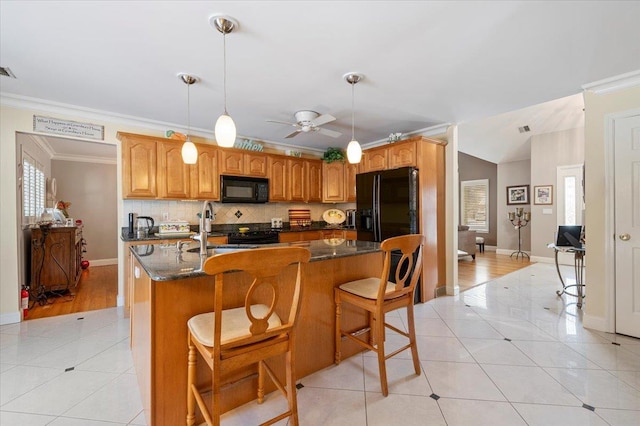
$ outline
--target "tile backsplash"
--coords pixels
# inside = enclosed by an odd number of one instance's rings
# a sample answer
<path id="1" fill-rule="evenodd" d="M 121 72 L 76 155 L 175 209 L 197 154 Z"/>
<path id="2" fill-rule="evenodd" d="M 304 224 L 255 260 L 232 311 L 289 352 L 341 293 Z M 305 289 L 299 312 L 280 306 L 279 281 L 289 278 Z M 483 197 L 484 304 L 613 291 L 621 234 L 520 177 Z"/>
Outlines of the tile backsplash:
<path id="1" fill-rule="evenodd" d="M 332 208 L 337 208 L 343 210 L 355 208 L 355 203 L 340 203 L 334 204 L 312 203 L 277 203 L 255 204 L 235 204 L 214 202 L 215 221 L 211 224 L 271 223 L 271 218 L 278 217 L 282 218 L 284 222 L 288 222 L 288 209 L 310 209 L 312 222 L 322 221 L 322 215 L 325 210 Z M 128 200 L 123 200 L 123 215 L 122 222 L 125 227 L 128 222 L 128 214 L 132 212 L 142 216 L 151 216 L 157 224 L 164 221 L 163 216 L 166 212 L 171 220 L 185 220 L 194 225 L 200 223 L 197 214 L 201 212 L 203 203 L 199 201 Z M 242 215 L 237 215 L 238 210 Z"/>

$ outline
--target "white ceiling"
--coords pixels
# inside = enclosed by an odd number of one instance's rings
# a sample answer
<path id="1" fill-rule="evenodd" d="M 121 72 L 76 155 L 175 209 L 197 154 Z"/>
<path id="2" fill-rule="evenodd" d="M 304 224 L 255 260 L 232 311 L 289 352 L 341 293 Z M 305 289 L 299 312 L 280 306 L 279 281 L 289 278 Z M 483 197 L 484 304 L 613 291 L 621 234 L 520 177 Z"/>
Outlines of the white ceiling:
<path id="1" fill-rule="evenodd" d="M 441 132 L 447 123 L 460 123 L 460 151 L 497 163 L 528 158 L 528 138 L 533 134 L 582 126 L 582 85 L 640 69 L 640 1 L 579 1 L 569 2 L 525 1 L 471 1 L 467 2 L 391 1 L 297 2 L 201 1 L 81 1 L 0 1 L 0 65 L 11 69 L 18 79 L 0 78 L 2 96 L 38 99 L 162 123 L 172 129 L 187 128 L 187 87 L 176 77 L 181 71 L 198 76 L 202 81 L 191 87 L 191 125 L 193 133 L 210 137 L 216 119 L 223 110 L 222 36 L 208 24 L 210 15 L 227 14 L 239 21 L 239 28 L 227 37 L 227 79 L 228 111 L 235 121 L 240 136 L 322 150 L 330 146 L 346 146 L 351 137 L 351 87 L 341 77 L 350 70 L 364 73 L 366 78 L 355 86 L 356 138 L 365 146 L 385 139 L 391 132 Z M 344 133 L 336 139 L 312 133 L 285 140 L 293 128 L 264 121 L 268 119 L 293 121 L 293 113 L 305 108 L 338 118 L 324 127 Z M 519 135 L 517 126 L 531 125 L 531 134 Z"/>

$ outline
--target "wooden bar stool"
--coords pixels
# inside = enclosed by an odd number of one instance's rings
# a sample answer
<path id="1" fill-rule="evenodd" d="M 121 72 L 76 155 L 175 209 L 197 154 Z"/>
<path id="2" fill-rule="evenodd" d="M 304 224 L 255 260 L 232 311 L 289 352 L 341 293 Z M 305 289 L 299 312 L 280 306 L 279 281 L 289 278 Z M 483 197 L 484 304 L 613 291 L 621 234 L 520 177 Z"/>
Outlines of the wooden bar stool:
<path id="1" fill-rule="evenodd" d="M 257 393 L 258 403 L 262 403 L 264 396 L 264 373 L 266 372 L 288 401 L 288 410 L 263 424 L 268 425 L 289 417 L 291 425 L 298 425 L 295 370 L 295 325 L 300 304 L 302 277 L 302 265 L 310 260 L 310 250 L 298 247 L 276 247 L 272 248 L 245 250 L 212 256 L 204 262 L 204 272 L 215 276 L 214 297 L 214 311 L 197 315 L 188 320 L 188 379 L 186 424 L 190 426 L 195 424 L 195 407 L 196 403 L 208 426 L 219 426 L 221 411 L 220 405 L 221 389 L 225 384 L 221 380 L 222 374 L 233 372 L 252 365 L 258 364 L 258 386 Z M 245 271 L 253 280 L 244 295 L 244 305 L 233 309 L 224 309 L 231 303 L 225 299 L 235 291 L 231 288 L 223 291 L 224 273 L 230 271 Z M 212 371 L 210 388 L 199 389 L 196 385 L 198 351 Z M 271 369 L 264 361 L 285 353 L 286 384 L 281 383 Z M 203 394 L 211 391 L 211 414 L 207 408 Z M 296 272 L 293 278 L 291 273 L 281 273 L 291 264 L 296 264 Z"/>
<path id="2" fill-rule="evenodd" d="M 372 277 L 345 283 L 334 289 L 336 307 L 335 354 L 335 363 L 339 364 L 341 360 L 341 342 L 343 336 L 352 340 L 364 347 L 377 353 L 382 392 L 384 396 L 388 396 L 388 390 L 385 361 L 410 347 L 415 371 L 417 375 L 421 373 L 416 343 L 413 308 L 415 288 L 422 269 L 422 247 L 424 243 L 424 236 L 417 234 L 408 235 L 390 238 L 381 243 L 381 247 L 385 254 L 383 268 L 381 277 Z M 362 330 L 348 331 L 341 330 L 341 306 L 343 302 L 348 303 L 368 311 L 369 317 L 370 342 L 358 337 Z M 386 356 L 384 347 L 385 335 L 385 327 L 390 329 L 408 338 L 410 343 Z M 407 308 L 408 332 L 404 332 L 389 324 L 385 324 L 385 314 L 403 307 Z M 388 281 L 392 262 L 392 251 L 401 251 L 402 255 L 395 272 L 395 283 Z"/>

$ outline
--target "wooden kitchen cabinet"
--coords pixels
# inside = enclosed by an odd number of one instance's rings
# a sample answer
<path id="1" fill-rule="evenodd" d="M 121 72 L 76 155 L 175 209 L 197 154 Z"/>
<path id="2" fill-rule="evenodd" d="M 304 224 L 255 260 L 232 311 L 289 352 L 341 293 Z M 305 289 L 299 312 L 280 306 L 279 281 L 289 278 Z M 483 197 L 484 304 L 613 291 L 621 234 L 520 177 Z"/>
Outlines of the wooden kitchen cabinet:
<path id="1" fill-rule="evenodd" d="M 170 141 L 157 141 L 157 175 L 158 197 L 165 199 L 177 199 L 182 200 L 190 198 L 190 165 L 184 163 L 181 152 L 181 144 Z"/>
<path id="2" fill-rule="evenodd" d="M 50 291 L 64 291 L 76 286 L 81 276 L 82 246 L 82 227 L 52 227 L 48 229 L 37 228 L 31 229 L 31 280 L 30 284 L 32 295 L 43 294 Z"/>
<path id="3" fill-rule="evenodd" d="M 405 141 L 397 142 L 387 147 L 388 155 L 389 169 L 393 169 L 403 167 L 412 167 L 416 166 L 416 142 L 412 140 L 413 141 Z"/>
<path id="4" fill-rule="evenodd" d="M 251 153 L 243 153 L 244 171 L 244 176 L 263 177 L 268 177 L 267 162 L 267 157 L 265 154 Z"/>
<path id="5" fill-rule="evenodd" d="M 346 164 L 345 169 L 345 192 L 346 202 L 356 202 L 356 176 L 359 171 L 359 164 Z"/>
<path id="6" fill-rule="evenodd" d="M 294 159 L 288 159 L 287 162 L 288 173 L 287 177 L 288 183 L 288 192 L 287 201 L 306 201 L 306 189 L 307 183 L 305 162 L 301 159 L 296 158 Z"/>
<path id="7" fill-rule="evenodd" d="M 331 163 L 323 163 L 322 167 L 323 183 L 323 202 L 345 202 L 345 165 L 341 162 L 336 161 Z"/>
<path id="8" fill-rule="evenodd" d="M 306 195 L 306 201 L 311 202 L 322 202 L 323 191 L 322 166 L 323 162 L 320 160 L 305 160 L 306 175 L 305 182 L 307 186 Z"/>
<path id="9" fill-rule="evenodd" d="M 241 150 L 225 149 L 220 149 L 220 174 L 229 175 L 263 177 L 267 177 L 268 173 L 267 166 L 267 156 L 263 154 L 248 152 L 242 152 Z"/>
<path id="10" fill-rule="evenodd" d="M 157 151 L 157 146 L 155 138 L 145 136 L 122 133 L 118 133 L 118 138 L 122 143 L 122 148 L 123 198 L 155 198 L 158 196 L 156 183 Z"/>
<path id="11" fill-rule="evenodd" d="M 198 151 L 198 159 L 196 164 L 190 166 L 190 198 L 194 199 L 220 201 L 220 181 L 218 169 L 219 168 L 218 159 L 218 150 L 216 146 L 201 144 L 196 144 Z"/>
<path id="12" fill-rule="evenodd" d="M 243 152 L 232 150 L 220 149 L 220 174 L 227 175 L 244 175 L 244 163 Z"/>
<path id="13" fill-rule="evenodd" d="M 288 186 L 287 159 L 286 157 L 276 156 L 269 155 L 268 158 L 269 182 L 269 202 L 282 201 L 287 201 Z"/>
<path id="14" fill-rule="evenodd" d="M 292 242 L 309 241 L 321 239 L 321 231 L 317 230 L 310 230 L 306 231 L 281 232 L 279 232 L 279 242 L 283 243 L 288 242 Z"/>
<path id="15" fill-rule="evenodd" d="M 363 152 L 363 172 L 369 172 L 374 171 L 385 170 L 388 168 L 387 153 L 387 147 L 376 147 Z"/>

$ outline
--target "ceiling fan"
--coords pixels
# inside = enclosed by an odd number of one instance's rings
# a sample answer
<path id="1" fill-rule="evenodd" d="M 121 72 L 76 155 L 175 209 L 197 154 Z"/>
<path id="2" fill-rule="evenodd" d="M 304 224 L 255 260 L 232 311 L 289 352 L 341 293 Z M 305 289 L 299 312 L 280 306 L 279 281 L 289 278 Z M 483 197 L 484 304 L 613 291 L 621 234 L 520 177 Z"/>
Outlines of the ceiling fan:
<path id="1" fill-rule="evenodd" d="M 268 122 L 283 124 L 296 127 L 296 130 L 284 137 L 286 138 L 290 138 L 294 137 L 300 133 L 317 132 L 324 135 L 336 138 L 342 135 L 342 133 L 320 127 L 325 124 L 336 120 L 336 118 L 328 114 L 321 115 L 314 111 L 302 110 L 296 112 L 294 115 L 296 123 L 287 122 L 275 120 L 265 120 Z"/>

